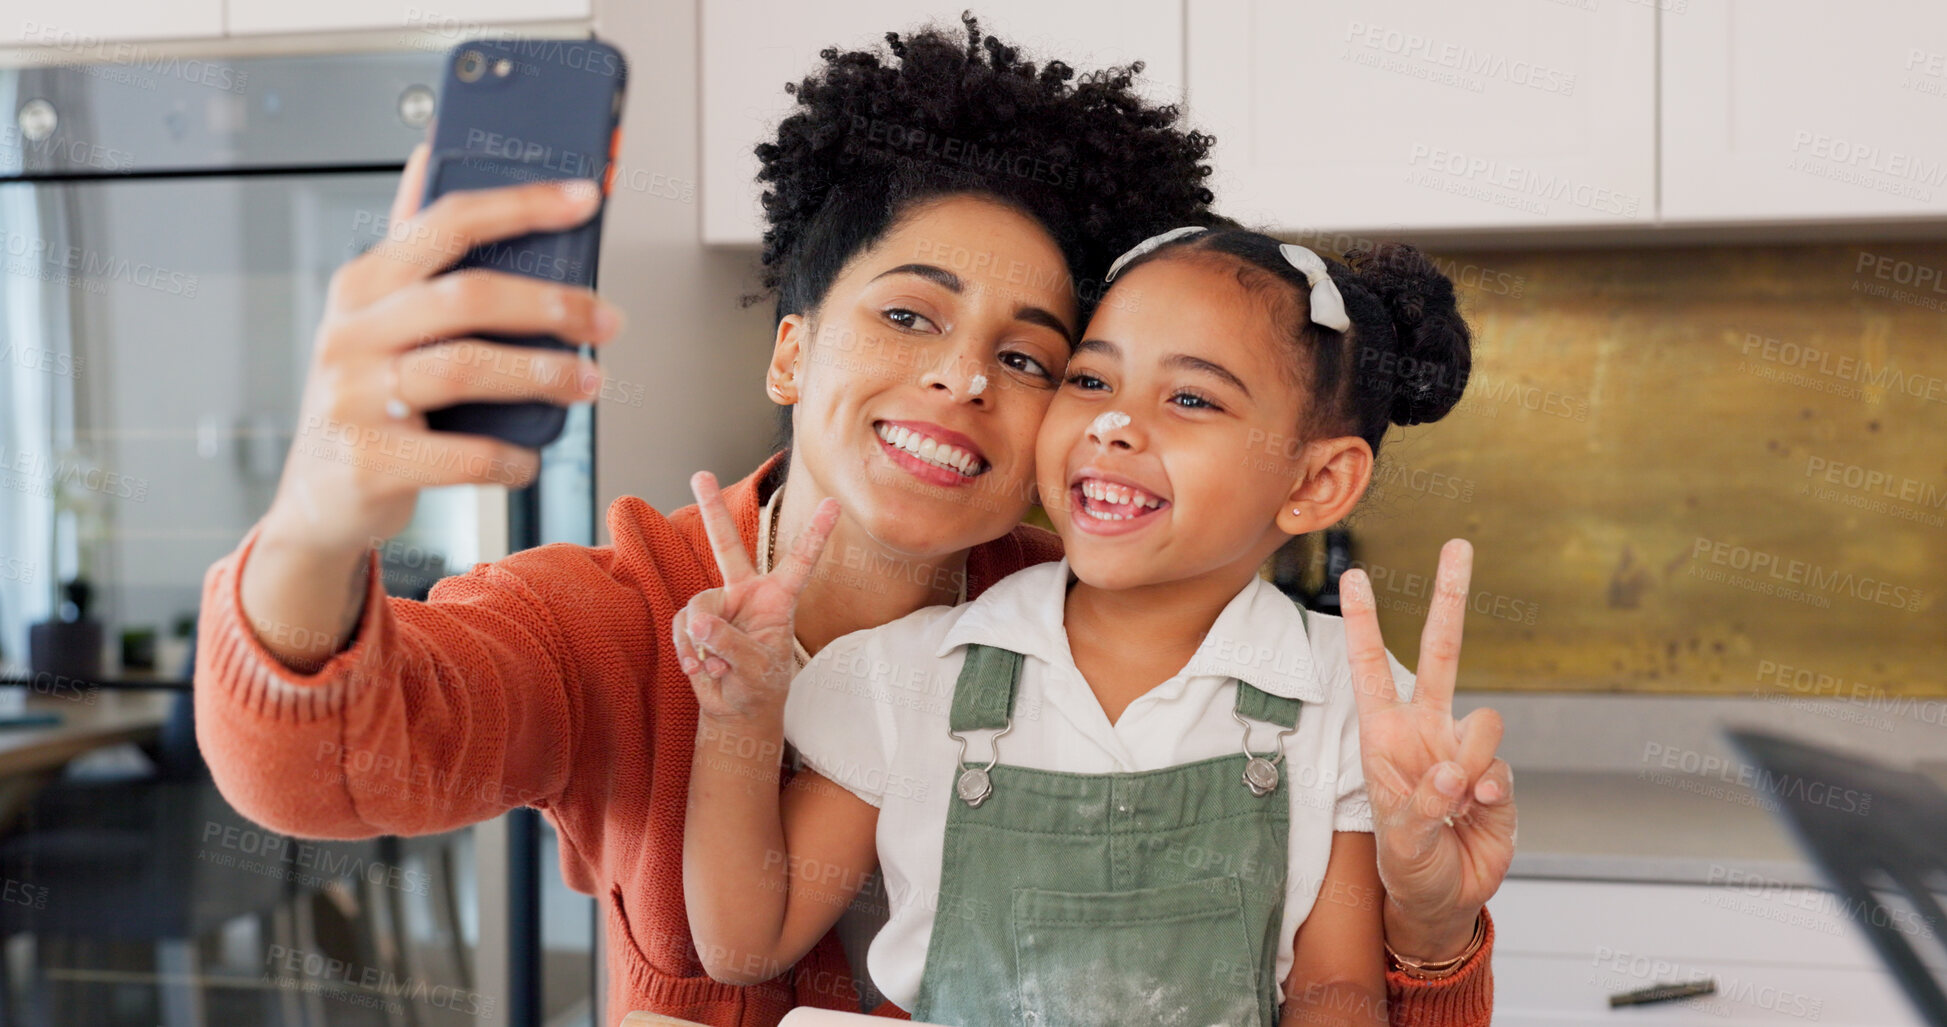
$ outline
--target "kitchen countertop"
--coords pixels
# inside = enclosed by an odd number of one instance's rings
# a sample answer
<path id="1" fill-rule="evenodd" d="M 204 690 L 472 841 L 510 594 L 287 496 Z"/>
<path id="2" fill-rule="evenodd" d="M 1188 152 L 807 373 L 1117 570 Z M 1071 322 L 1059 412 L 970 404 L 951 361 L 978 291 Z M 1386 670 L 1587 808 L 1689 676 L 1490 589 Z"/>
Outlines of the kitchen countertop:
<path id="1" fill-rule="evenodd" d="M 1509 877 L 1633 881 L 1681 884 L 1720 884 L 1752 874 L 1779 885 L 1824 887 L 1816 868 L 1801 855 L 1784 824 L 1758 802 L 1757 796 L 1731 783 L 1679 774 L 1655 776 L 1618 772 L 1517 770 L 1515 775 L 1519 822 L 1516 852 Z"/>

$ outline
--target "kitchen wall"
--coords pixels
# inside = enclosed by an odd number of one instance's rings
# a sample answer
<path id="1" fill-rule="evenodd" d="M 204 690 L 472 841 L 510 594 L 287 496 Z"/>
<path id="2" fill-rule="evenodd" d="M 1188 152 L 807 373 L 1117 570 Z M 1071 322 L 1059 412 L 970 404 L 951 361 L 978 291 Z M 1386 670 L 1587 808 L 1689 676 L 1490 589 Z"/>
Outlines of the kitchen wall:
<path id="1" fill-rule="evenodd" d="M 709 469 L 726 481 L 743 476 L 769 454 L 777 419 L 762 385 L 772 337 L 769 304 L 740 306 L 740 297 L 757 290 L 754 252 L 707 250 L 700 245 L 697 4 L 664 0 L 597 3 L 596 29 L 629 53 L 631 78 L 617 181 L 605 222 L 600 289 L 623 308 L 629 320 L 627 330 L 600 354 L 615 398 L 598 404 L 597 505 L 603 511 L 620 495 L 637 495 L 663 511 L 692 502 L 687 483 L 693 470 Z M 794 76 L 798 69 L 779 69 L 777 87 Z M 610 541 L 604 523 L 597 541 Z"/>
<path id="2" fill-rule="evenodd" d="M 1417 638 L 1441 542 L 1464 535 L 1477 547 L 1463 686 L 1507 690 L 1766 694 L 1819 698 L 1864 689 L 1894 696 L 1947 695 L 1939 658 L 1947 565 L 1947 305 L 1947 244 L 1862 243 L 1440 252 L 1476 332 L 1474 372 L 1461 405 L 1441 423 L 1396 430 L 1383 450 L 1372 495 L 1352 523 L 1357 559 L 1369 564 L 1389 638 Z"/>

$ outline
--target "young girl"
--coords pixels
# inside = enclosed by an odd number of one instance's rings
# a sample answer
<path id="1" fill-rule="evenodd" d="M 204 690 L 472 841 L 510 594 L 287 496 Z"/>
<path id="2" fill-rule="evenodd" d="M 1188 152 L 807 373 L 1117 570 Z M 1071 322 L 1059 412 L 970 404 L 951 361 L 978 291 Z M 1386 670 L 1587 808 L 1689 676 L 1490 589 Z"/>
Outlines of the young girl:
<path id="1" fill-rule="evenodd" d="M 1469 337 L 1448 281 L 1416 250 L 1388 246 L 1330 266 L 1309 250 L 1241 229 L 1182 228 L 1142 242 L 1111 267 L 1112 290 L 1141 302 L 1104 302 L 1075 349 L 1037 439 L 1035 478 L 1067 558 L 1014 573 L 966 605 L 930 608 L 832 642 L 787 686 L 790 667 L 718 628 L 765 619 L 705 592 L 678 618 L 677 639 L 702 706 L 685 849 L 685 893 L 694 940 L 711 975 L 731 983 L 761 981 L 789 965 L 829 929 L 877 864 L 892 910 L 867 960 L 875 984 L 916 1021 L 968 1025 L 1386 1023 L 1381 903 L 1343 622 L 1301 610 L 1256 573 L 1286 539 L 1339 522 L 1363 496 L 1385 426 L 1436 420 L 1456 404 L 1469 370 Z M 787 558 L 798 581 L 813 573 L 828 511 Z M 805 765 L 780 798 L 774 785 L 781 734 Z"/>

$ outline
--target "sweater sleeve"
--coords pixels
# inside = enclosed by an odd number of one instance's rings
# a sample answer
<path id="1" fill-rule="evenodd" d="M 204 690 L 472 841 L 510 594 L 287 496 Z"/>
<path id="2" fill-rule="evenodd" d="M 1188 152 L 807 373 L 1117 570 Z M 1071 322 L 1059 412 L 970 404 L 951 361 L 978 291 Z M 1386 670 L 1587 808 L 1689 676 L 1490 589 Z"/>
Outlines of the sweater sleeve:
<path id="1" fill-rule="evenodd" d="M 370 553 L 369 585 L 354 642 L 310 675 L 290 670 L 265 648 L 245 620 L 239 582 L 261 528 L 253 528 L 238 548 L 205 573 L 195 669 L 194 703 L 197 740 L 221 793 L 240 812 L 271 829 L 303 837 L 344 838 L 438 833 L 489 819 L 517 805 L 544 805 L 566 786 L 574 753 L 578 696 L 564 638 L 547 596 L 593 592 L 591 577 L 613 586 L 588 559 L 534 549 L 438 582 L 424 603 L 384 595 L 377 552 Z"/>
<path id="2" fill-rule="evenodd" d="M 1452 975 L 1433 981 L 1418 980 L 1398 970 L 1388 970 L 1386 975 L 1388 996 L 1389 1023 L 1394 1027 L 1490 1027 L 1493 1007 L 1493 985 L 1491 964 L 1494 930 L 1491 918 L 1484 907 L 1481 915 L 1485 921 L 1485 935 L 1481 948 Z"/>

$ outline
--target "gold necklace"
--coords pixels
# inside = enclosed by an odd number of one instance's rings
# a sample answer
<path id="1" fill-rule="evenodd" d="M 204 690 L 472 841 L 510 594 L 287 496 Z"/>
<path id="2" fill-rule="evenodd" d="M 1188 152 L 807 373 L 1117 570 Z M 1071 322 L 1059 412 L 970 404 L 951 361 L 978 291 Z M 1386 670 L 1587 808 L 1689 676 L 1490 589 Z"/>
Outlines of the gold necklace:
<path id="1" fill-rule="evenodd" d="M 767 538 L 763 559 L 758 570 L 760 574 L 769 573 L 774 565 L 776 543 L 783 485 L 780 485 L 763 507 L 762 516 L 765 523 Z M 793 657 L 798 670 L 804 668 L 811 659 L 809 652 L 798 639 L 794 630 L 792 635 Z"/>
<path id="2" fill-rule="evenodd" d="M 784 487 L 782 483 L 763 507 L 761 513 L 762 529 L 767 537 L 763 557 L 757 572 L 761 574 L 769 573 L 775 562 L 775 551 Z M 811 657 L 793 631 L 794 657 L 800 670 L 808 663 Z M 955 606 L 967 602 L 968 590 L 967 572 L 963 569 L 959 576 L 960 580 Z"/>
<path id="3" fill-rule="evenodd" d="M 784 487 L 780 484 L 770 501 L 766 505 L 766 519 L 769 523 L 768 537 L 763 568 L 759 568 L 761 573 L 767 573 L 774 564 L 778 524 L 772 504 L 781 504 L 781 497 Z"/>

